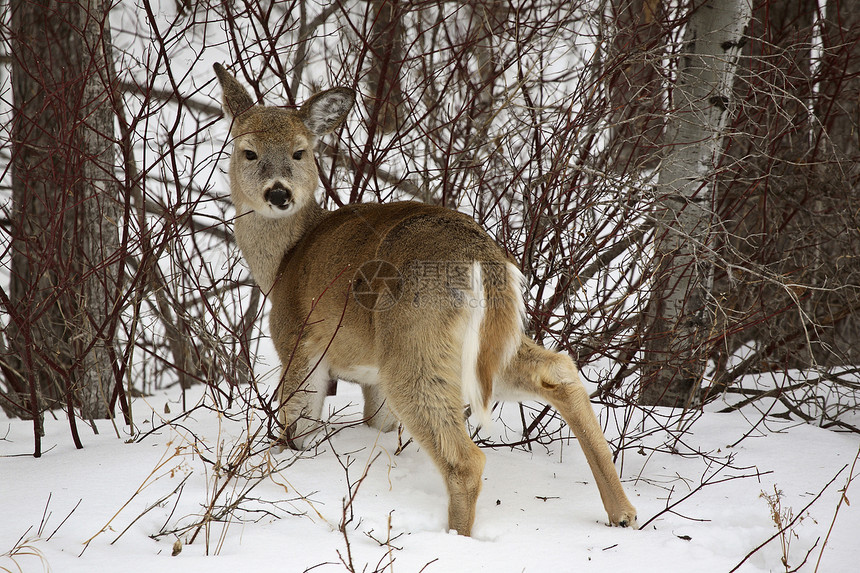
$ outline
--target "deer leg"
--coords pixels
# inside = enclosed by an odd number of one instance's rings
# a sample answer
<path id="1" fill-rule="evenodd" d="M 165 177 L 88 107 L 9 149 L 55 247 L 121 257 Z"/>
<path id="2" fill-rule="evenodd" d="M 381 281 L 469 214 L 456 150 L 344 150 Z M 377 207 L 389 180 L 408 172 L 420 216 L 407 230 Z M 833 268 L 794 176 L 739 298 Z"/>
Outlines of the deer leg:
<path id="1" fill-rule="evenodd" d="M 609 448 L 591 405 L 588 394 L 580 380 L 576 366 L 569 356 L 547 350 L 524 336 L 521 347 L 502 377 L 504 385 L 516 392 L 530 394 L 548 402 L 559 412 L 577 437 L 597 484 L 603 504 L 612 525 L 637 528 L 636 511 L 625 494 L 613 462 Z"/>
<path id="2" fill-rule="evenodd" d="M 309 444 L 313 435 L 322 425 L 320 417 L 330 378 L 328 368 L 324 360 L 308 360 L 304 353 L 298 353 L 293 358 L 289 369 L 282 369 L 278 393 L 280 405 L 278 415 L 282 428 L 281 439 L 292 449 L 305 449 Z"/>
<path id="3" fill-rule="evenodd" d="M 388 432 L 396 429 L 398 422 L 396 417 L 385 402 L 385 395 L 379 386 L 375 385 L 362 385 L 362 391 L 364 399 L 364 406 L 363 411 L 365 421 L 372 427 L 383 432 Z"/>

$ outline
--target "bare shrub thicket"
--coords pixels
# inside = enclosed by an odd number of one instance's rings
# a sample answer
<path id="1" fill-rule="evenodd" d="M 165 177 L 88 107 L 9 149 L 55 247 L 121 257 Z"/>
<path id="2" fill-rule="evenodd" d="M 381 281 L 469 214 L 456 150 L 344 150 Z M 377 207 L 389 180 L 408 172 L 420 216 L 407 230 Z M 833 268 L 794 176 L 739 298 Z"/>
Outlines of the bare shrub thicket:
<path id="1" fill-rule="evenodd" d="M 2 177 L 0 407 L 10 414 L 32 418 L 39 453 L 40 416 L 64 408 L 76 435 L 76 419 L 130 414 L 128 398 L 170 385 L 206 384 L 215 408 L 232 407 L 237 400 L 271 415 L 271 391 L 259 377 L 277 364 L 263 362 L 264 297 L 249 276 L 233 243 L 224 164 L 227 134 L 211 64 L 224 62 L 261 102 L 295 105 L 323 86 L 345 85 L 359 90 L 360 103 L 342 131 L 321 144 L 321 200 L 330 208 L 353 202 L 410 199 L 446 205 L 474 216 L 503 246 L 528 278 L 528 328 L 539 341 L 572 353 L 597 386 L 596 399 L 607 405 L 634 408 L 648 373 L 671 357 L 644 350 L 655 333 L 645 313 L 654 277 L 653 247 L 666 199 L 657 186 L 666 147 L 664 128 L 678 108 L 673 89 L 692 7 L 649 0 L 498 2 L 299 1 L 151 2 L 41 6 L 13 0 L 3 25 L 2 118 Z M 860 240 L 856 150 L 858 50 L 855 1 L 821 3 L 757 2 L 739 62 L 722 153 L 717 159 L 708 211 L 709 241 L 700 251 L 713 282 L 707 306 L 710 324 L 693 405 L 722 399 L 725 408 L 754 403 L 763 411 L 856 430 Z M 547 411 L 527 409 L 521 431 L 534 435 Z M 42 35 L 54 60 L 36 59 L 32 39 Z M 87 409 L 83 393 L 95 383 L 98 409 Z M 109 115 L 97 123 L 95 109 Z"/>

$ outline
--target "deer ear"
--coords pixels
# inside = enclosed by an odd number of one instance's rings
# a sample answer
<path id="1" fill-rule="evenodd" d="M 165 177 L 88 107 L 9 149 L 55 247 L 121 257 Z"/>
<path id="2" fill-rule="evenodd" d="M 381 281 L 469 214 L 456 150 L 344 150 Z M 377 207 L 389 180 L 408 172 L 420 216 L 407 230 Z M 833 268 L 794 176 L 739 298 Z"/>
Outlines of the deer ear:
<path id="1" fill-rule="evenodd" d="M 306 126 L 314 135 L 319 136 L 329 133 L 338 127 L 344 120 L 354 104 L 356 95 L 352 89 L 342 87 L 338 87 L 316 94 L 304 103 L 299 112 L 300 117 Z"/>
<path id="2" fill-rule="evenodd" d="M 223 98 L 222 103 L 222 108 L 225 114 L 231 117 L 237 117 L 255 105 L 253 100 L 244 87 L 219 63 L 215 63 L 213 67 L 222 89 Z"/>

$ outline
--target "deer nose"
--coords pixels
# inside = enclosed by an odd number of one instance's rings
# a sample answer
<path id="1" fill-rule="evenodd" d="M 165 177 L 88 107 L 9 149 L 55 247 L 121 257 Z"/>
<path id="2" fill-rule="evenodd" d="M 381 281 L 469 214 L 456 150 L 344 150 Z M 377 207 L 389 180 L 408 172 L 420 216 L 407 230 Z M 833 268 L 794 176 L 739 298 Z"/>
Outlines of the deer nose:
<path id="1" fill-rule="evenodd" d="M 292 194 L 290 191 L 279 184 L 276 185 L 265 191 L 264 198 L 270 205 L 279 209 L 286 210 L 292 200 Z"/>

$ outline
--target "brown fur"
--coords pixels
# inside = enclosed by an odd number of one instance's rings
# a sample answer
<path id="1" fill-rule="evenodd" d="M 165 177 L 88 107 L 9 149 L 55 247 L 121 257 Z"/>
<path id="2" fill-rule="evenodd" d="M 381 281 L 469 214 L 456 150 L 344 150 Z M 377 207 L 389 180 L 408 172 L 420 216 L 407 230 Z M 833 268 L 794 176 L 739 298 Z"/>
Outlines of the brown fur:
<path id="1" fill-rule="evenodd" d="M 470 535 L 486 456 L 470 439 L 463 420 L 464 400 L 485 416 L 494 394 L 539 397 L 557 408 L 579 439 L 612 524 L 636 527 L 636 512 L 624 494 L 604 438 L 572 359 L 539 346 L 522 333 L 522 276 L 474 220 L 456 211 L 414 202 L 351 205 L 332 212 L 322 210 L 313 198 L 319 179 L 312 153 L 318 137 L 338 127 L 353 104 L 354 93 L 341 87 L 315 95 L 298 110 L 256 106 L 242 86 L 218 64 L 215 68 L 224 93 L 224 109 L 233 119 L 234 150 L 230 164 L 231 197 L 236 208 L 235 235 L 254 276 L 271 301 L 270 330 L 284 368 L 279 395 L 287 442 L 301 446 L 318 427 L 324 388 L 331 377 L 362 383 L 365 393 L 365 413 L 371 425 L 386 430 L 395 427 L 397 418 L 429 454 L 446 479 L 449 496 L 449 528 Z"/>

